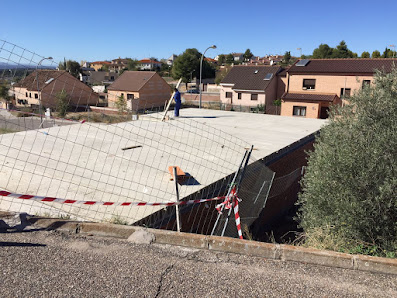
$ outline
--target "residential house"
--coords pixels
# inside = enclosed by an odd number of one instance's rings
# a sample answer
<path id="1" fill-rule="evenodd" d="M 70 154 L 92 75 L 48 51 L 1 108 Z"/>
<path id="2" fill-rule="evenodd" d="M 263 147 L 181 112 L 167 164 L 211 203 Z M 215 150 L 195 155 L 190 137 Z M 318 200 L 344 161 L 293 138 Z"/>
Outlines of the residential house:
<path id="1" fill-rule="evenodd" d="M 111 63 L 107 61 L 95 61 L 97 62 L 92 62 L 90 63 L 90 67 L 94 69 L 96 71 L 97 71 L 101 70 L 103 66 L 110 66 Z"/>
<path id="2" fill-rule="evenodd" d="M 253 66 L 237 65 L 239 66 L 234 66 L 220 83 L 221 87 L 220 98 L 222 103 L 234 105 L 246 106 L 251 107 L 256 109 L 259 106 L 264 107 L 266 113 L 273 114 L 277 114 L 278 110 L 274 103 L 277 98 L 278 92 L 279 77 L 276 75 L 282 71 L 281 66 L 262 66 L 264 65 Z"/>
<path id="3" fill-rule="evenodd" d="M 125 59 L 121 59 L 120 57 L 117 59 L 112 60 L 112 61 L 109 66 L 109 71 L 118 73 L 122 70 L 127 68 L 128 66 L 128 62 L 131 60 L 126 58 Z"/>
<path id="4" fill-rule="evenodd" d="M 174 54 L 170 56 L 167 60 L 167 65 L 172 66 L 175 60 L 178 56 Z"/>
<path id="5" fill-rule="evenodd" d="M 156 60 L 153 60 L 148 58 L 144 58 L 143 60 L 138 61 L 138 65 L 139 69 L 144 70 L 153 70 L 160 69 L 162 64 L 163 63 Z"/>
<path id="6" fill-rule="evenodd" d="M 244 61 L 244 57 L 243 55 L 245 54 L 241 53 L 231 53 L 233 56 L 235 62 L 242 62 Z"/>
<path id="7" fill-rule="evenodd" d="M 114 72 L 100 71 L 101 72 L 93 71 L 84 71 L 80 76 L 80 80 L 85 83 L 91 85 L 102 85 L 106 86 L 112 84 L 119 76 L 119 74 Z"/>
<path id="8" fill-rule="evenodd" d="M 304 59 L 298 61 L 288 69 L 286 80 L 286 90 L 282 97 L 281 111 L 281 115 L 286 116 L 295 116 L 311 118 L 327 118 L 330 105 L 335 104 L 340 104 L 351 96 L 355 92 L 373 81 L 375 70 L 382 70 L 390 72 L 397 59 L 371 59 L 358 58 L 354 59 Z"/>
<path id="9" fill-rule="evenodd" d="M 216 60 L 211 58 L 205 57 L 204 60 L 211 64 L 216 64 L 219 62 Z"/>
<path id="10" fill-rule="evenodd" d="M 155 107 L 163 106 L 170 97 L 171 93 L 171 88 L 166 81 L 155 72 L 143 71 L 126 71 L 121 74 L 118 79 L 108 87 L 108 107 L 116 107 L 116 102 L 121 95 L 126 100 L 129 107 L 134 110 L 144 109 L 148 109 Z"/>
<path id="11" fill-rule="evenodd" d="M 14 105 L 17 107 L 27 107 L 25 106 L 35 107 L 39 106 L 40 100 L 43 107 L 55 109 L 57 106 L 57 95 L 63 90 L 65 90 L 68 96 L 67 100 L 71 108 L 86 109 L 91 105 L 96 105 L 98 102 L 98 94 L 94 92 L 90 87 L 81 82 L 67 71 L 47 70 L 37 70 L 30 74 L 18 83 L 13 85 L 13 90 L 15 97 Z"/>

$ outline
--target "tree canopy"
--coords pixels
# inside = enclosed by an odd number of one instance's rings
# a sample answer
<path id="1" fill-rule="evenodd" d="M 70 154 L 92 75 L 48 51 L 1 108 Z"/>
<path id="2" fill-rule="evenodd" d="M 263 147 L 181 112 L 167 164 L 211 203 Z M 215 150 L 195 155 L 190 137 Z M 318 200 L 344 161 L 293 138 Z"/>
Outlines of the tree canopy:
<path id="1" fill-rule="evenodd" d="M 61 70 L 65 70 L 77 78 L 79 77 L 79 73 L 81 72 L 81 68 L 80 64 L 76 61 L 72 60 L 66 60 L 68 61 L 61 62 L 59 63 L 58 68 Z"/>
<path id="2" fill-rule="evenodd" d="M 313 51 L 313 53 L 312 58 L 317 59 L 341 58 L 352 58 L 357 57 L 357 54 L 352 52 L 353 51 L 349 50 L 344 40 L 342 40 L 336 48 L 333 48 L 326 44 L 320 44 L 320 46 Z"/>
<path id="3" fill-rule="evenodd" d="M 320 45 L 318 48 L 314 49 L 313 53 L 312 58 L 316 59 L 320 59 L 331 58 L 333 54 L 333 48 L 329 47 L 329 45 L 327 44 L 320 44 Z"/>
<path id="4" fill-rule="evenodd" d="M 390 74 L 377 73 L 372 86 L 366 86 L 351 97 L 348 105 L 333 109 L 330 124 L 323 128 L 315 143 L 315 150 L 309 154 L 308 166 L 302 183 L 303 189 L 299 201 L 301 205 L 300 213 L 301 225 L 305 230 L 307 242 L 311 239 L 326 249 L 336 249 L 342 251 L 353 252 L 357 251 L 376 255 L 389 256 L 397 252 L 397 225 L 395 221 L 397 217 L 397 135 L 396 131 L 397 115 L 397 71 L 395 68 Z"/>
<path id="5" fill-rule="evenodd" d="M 230 64 L 234 63 L 234 56 L 232 54 L 228 54 L 225 59 L 226 59 L 226 64 L 230 65 Z"/>
<path id="6" fill-rule="evenodd" d="M 282 66 L 287 66 L 291 64 L 292 60 L 291 61 L 291 56 L 290 51 L 286 51 L 283 57 L 282 61 L 281 65 L 282 63 Z"/>
<path id="7" fill-rule="evenodd" d="M 244 61 L 248 61 L 253 57 L 253 53 L 249 50 L 251 49 L 247 49 L 243 55 Z"/>
<path id="8" fill-rule="evenodd" d="M 201 53 L 195 48 L 190 49 L 186 49 L 184 53 L 180 55 L 175 59 L 172 69 L 172 78 L 176 79 L 182 78 L 183 83 L 188 83 L 190 80 L 192 71 L 197 76 L 200 72 L 200 67 Z M 208 78 L 215 77 L 215 71 L 214 67 L 207 62 L 208 61 L 203 60 L 202 71 L 202 78 Z"/>
<path id="9" fill-rule="evenodd" d="M 219 65 L 223 65 L 224 64 L 226 60 L 226 56 L 224 54 L 220 54 L 218 57 L 218 61 Z"/>
<path id="10" fill-rule="evenodd" d="M 366 51 L 364 51 L 363 53 L 362 51 L 361 58 L 370 58 L 370 53 Z"/>
<path id="11" fill-rule="evenodd" d="M 380 58 L 381 56 L 380 52 L 377 50 L 376 50 L 372 52 L 372 58 Z"/>

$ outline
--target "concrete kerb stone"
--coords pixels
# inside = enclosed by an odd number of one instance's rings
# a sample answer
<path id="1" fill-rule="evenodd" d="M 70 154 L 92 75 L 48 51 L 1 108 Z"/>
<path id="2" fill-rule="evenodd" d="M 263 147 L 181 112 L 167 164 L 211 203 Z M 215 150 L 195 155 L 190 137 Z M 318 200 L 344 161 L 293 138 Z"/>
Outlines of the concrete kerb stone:
<path id="1" fill-rule="evenodd" d="M 335 267 L 349 269 L 356 269 L 354 262 L 353 255 L 342 253 L 335 252 L 331 251 L 322 250 L 307 248 L 288 245 L 280 245 L 281 253 L 281 261 L 291 261 L 308 263 L 326 266 L 331 267 Z"/>
<path id="2" fill-rule="evenodd" d="M 207 236 L 198 234 L 182 233 L 167 230 L 149 229 L 144 229 L 156 236 L 155 237 L 154 243 L 175 245 L 231 253 L 243 254 L 253 256 L 284 261 L 292 261 L 334 267 L 349 269 L 391 274 L 397 274 L 397 260 L 384 258 L 348 254 L 294 246 L 274 244 L 216 236 Z M 133 233 L 142 227 L 120 225 L 104 223 L 97 223 L 79 222 L 55 219 L 35 218 L 31 218 L 30 221 L 38 226 L 50 229 L 71 233 L 78 233 L 87 235 L 113 237 L 127 239 Z"/>
<path id="3" fill-rule="evenodd" d="M 243 240 L 232 238 L 216 236 L 208 236 L 208 248 L 209 250 L 229 252 L 267 258 L 270 259 L 281 259 L 280 250 L 280 245 L 261 242 L 250 241 L 248 240 Z"/>
<path id="4" fill-rule="evenodd" d="M 397 259 L 381 258 L 369 256 L 360 255 L 356 255 L 358 256 L 355 256 L 357 264 L 357 269 L 363 271 L 367 271 L 392 274 L 397 274 Z"/>

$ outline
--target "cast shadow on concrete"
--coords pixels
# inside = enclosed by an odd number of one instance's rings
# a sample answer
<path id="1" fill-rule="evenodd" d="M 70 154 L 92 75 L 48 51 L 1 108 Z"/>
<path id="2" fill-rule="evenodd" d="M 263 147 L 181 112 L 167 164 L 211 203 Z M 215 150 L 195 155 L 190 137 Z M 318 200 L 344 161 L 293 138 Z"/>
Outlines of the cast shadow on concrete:
<path id="1" fill-rule="evenodd" d="M 5 220 L 0 219 L 0 233 L 20 233 L 31 232 L 43 230 L 45 229 L 41 228 L 27 228 L 31 226 L 31 222 L 29 220 L 29 215 L 26 213 L 22 213 L 18 215 L 14 215 L 14 216 L 9 218 L 9 222 L 3 221 Z M 10 223 L 13 222 L 12 224 Z"/>
<path id="2" fill-rule="evenodd" d="M 44 247 L 48 245 L 37 243 L 32 243 L 14 242 L 0 242 L 0 247 Z"/>
<path id="3" fill-rule="evenodd" d="M 193 176 L 186 172 L 185 171 L 185 175 L 188 177 L 183 181 L 181 181 L 180 185 L 200 185 L 200 184 Z"/>

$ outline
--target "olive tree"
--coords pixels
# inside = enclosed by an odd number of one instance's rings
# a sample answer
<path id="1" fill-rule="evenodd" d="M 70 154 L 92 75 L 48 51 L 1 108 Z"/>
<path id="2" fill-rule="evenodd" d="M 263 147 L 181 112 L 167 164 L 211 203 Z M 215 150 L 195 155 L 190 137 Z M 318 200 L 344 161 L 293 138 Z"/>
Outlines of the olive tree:
<path id="1" fill-rule="evenodd" d="M 332 109 L 330 123 L 322 129 L 320 135 L 315 142 L 314 151 L 309 154 L 307 171 L 302 181 L 302 192 L 299 199 L 301 205 L 299 217 L 308 240 L 321 229 L 322 235 L 317 241 L 339 243 L 335 249 L 352 252 L 357 245 L 372 247 L 371 251 L 363 251 L 370 254 L 383 255 L 396 255 L 397 251 L 397 101 L 397 70 L 395 69 L 390 73 L 377 73 L 372 86 L 366 86 L 351 97 L 347 106 Z M 323 248 L 331 248 L 325 244 Z"/>

